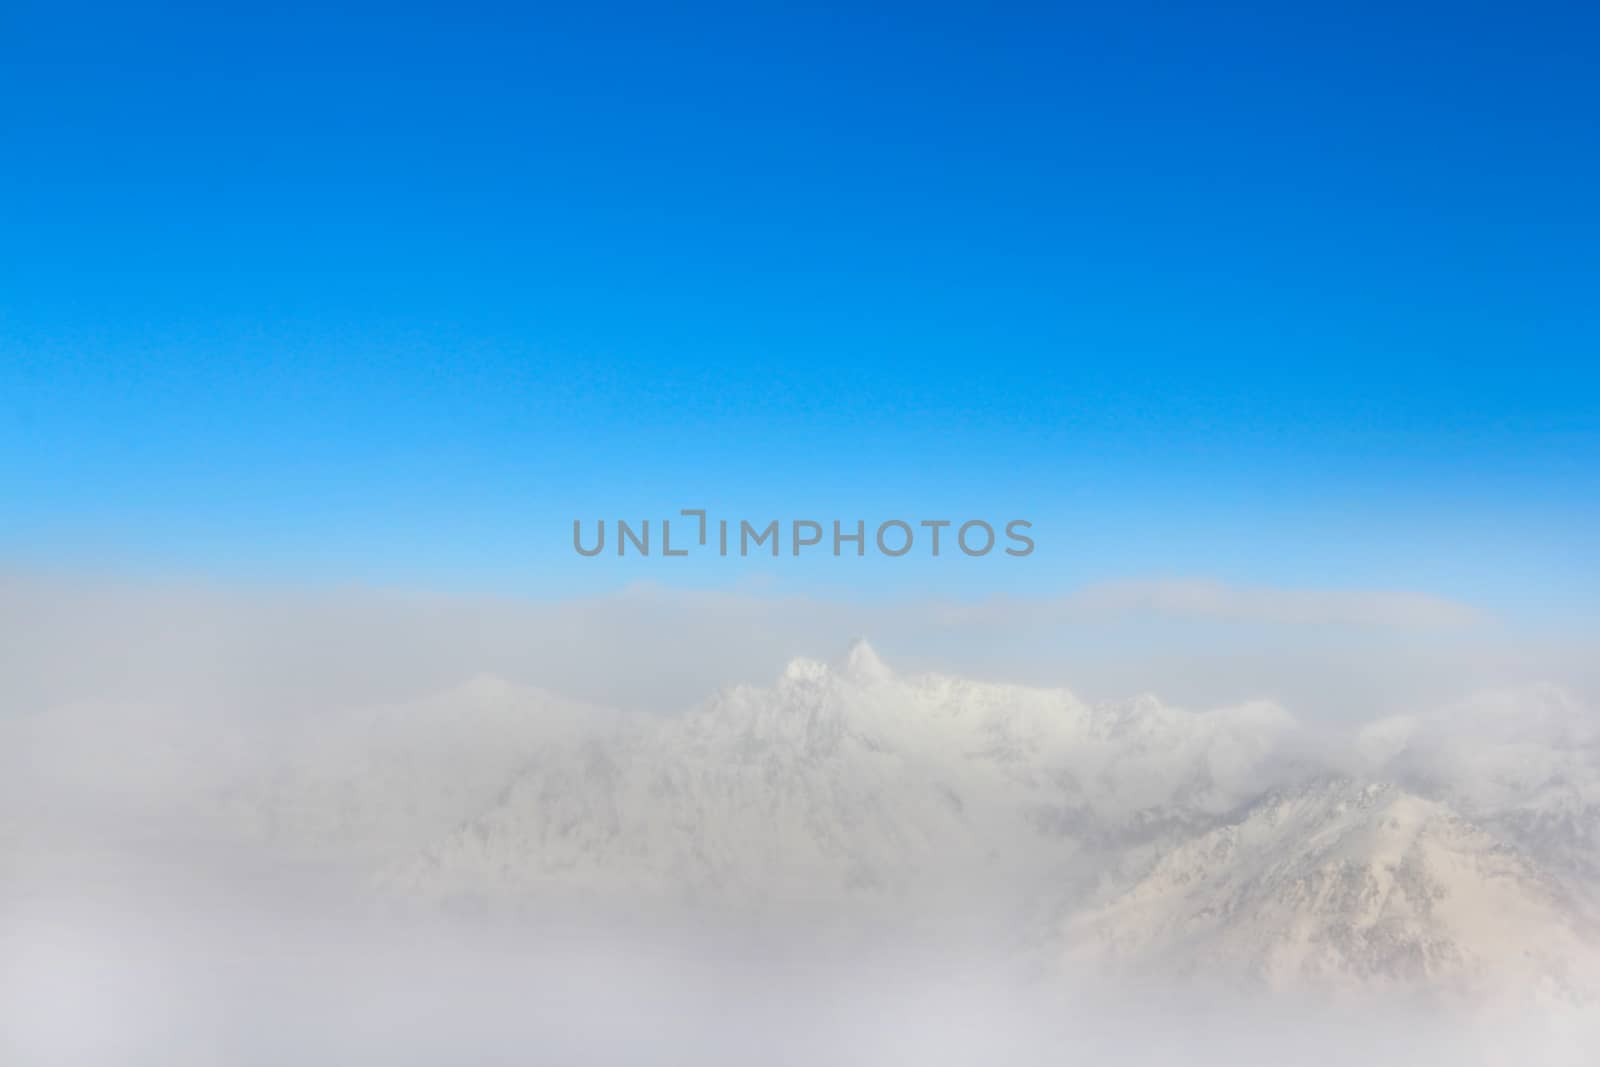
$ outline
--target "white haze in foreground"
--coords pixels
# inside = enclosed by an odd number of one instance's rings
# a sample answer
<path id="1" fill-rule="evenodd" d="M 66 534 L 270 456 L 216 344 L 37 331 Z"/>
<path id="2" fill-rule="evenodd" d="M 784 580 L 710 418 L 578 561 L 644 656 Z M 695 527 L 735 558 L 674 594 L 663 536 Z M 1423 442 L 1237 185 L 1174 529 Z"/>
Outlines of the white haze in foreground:
<path id="1" fill-rule="evenodd" d="M 1379 1002 L 1348 1006 L 1287 997 L 1251 1000 L 1159 986 L 1067 988 L 1000 978 L 995 960 L 889 947 L 832 957 L 809 950 L 801 930 L 741 941 L 714 929 L 523 927 L 258 911 L 234 898 L 206 903 L 163 890 L 160 903 L 55 901 L 10 916 L 0 981 L 7 1008 L 0 1029 L 6 1063 L 186 1067 L 254 1063 L 415 1065 L 472 1064 L 1041 1064 L 1114 1062 L 1137 1064 L 1584 1064 L 1594 1062 L 1594 1020 L 1540 1016 L 1447 1016 Z"/>
<path id="2" fill-rule="evenodd" d="M 419 620 L 376 613 L 123 603 L 121 620 L 42 596 L 39 633 L 103 630 L 79 647 L 37 639 L 7 667 L 0 744 L 0 1060 L 8 1064 L 941 1063 L 1593 1063 L 1600 1054 L 1593 961 L 1600 824 L 1600 738 L 1592 707 L 1571 687 L 1520 680 L 1397 713 L 1302 717 L 1271 701 L 1245 700 L 1195 714 L 1148 697 L 1090 704 L 1069 693 L 894 669 L 862 644 L 831 662 L 802 659 L 670 716 L 578 701 L 618 682 L 545 686 L 486 675 L 537 629 L 496 630 L 491 616 L 447 611 L 432 658 Z M 567 672 L 609 672 L 643 688 L 661 668 L 659 655 L 627 644 Z M 563 647 L 601 647 L 603 634 L 574 634 Z"/>

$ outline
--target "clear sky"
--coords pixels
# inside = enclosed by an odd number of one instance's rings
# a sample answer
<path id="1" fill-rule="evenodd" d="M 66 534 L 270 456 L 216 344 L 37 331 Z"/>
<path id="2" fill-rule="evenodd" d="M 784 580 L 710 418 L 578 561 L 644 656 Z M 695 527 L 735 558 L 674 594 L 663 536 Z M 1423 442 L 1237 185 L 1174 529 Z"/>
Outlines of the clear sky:
<path id="1" fill-rule="evenodd" d="M 1592 5 L 1161 5 L 902 7 L 779 12 L 764 4 L 695 7 L 375 5 L 361 14 L 279 4 L 242 17 L 195 6 L 24 2 L 0 12 L 0 564 L 276 579 L 364 581 L 568 596 L 637 579 L 715 586 L 767 575 L 792 588 L 1051 593 L 1101 579 L 1180 574 L 1294 587 L 1423 589 L 1524 617 L 1594 615 L 1600 584 L 1600 11 Z M 707 563 L 576 559 L 569 544 L 572 517 L 651 517 L 700 504 L 734 516 L 1033 519 L 1040 548 L 1029 560 Z"/>

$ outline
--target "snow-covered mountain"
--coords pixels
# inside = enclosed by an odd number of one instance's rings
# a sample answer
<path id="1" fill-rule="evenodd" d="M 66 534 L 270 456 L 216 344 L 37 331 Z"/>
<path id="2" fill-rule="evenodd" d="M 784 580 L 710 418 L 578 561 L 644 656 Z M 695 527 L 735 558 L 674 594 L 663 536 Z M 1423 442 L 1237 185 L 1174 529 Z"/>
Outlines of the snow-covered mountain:
<path id="1" fill-rule="evenodd" d="M 634 721 L 624 730 L 534 752 L 491 803 L 392 876 L 397 883 L 419 894 L 525 900 L 558 891 L 697 902 L 720 908 L 838 906 L 900 916 L 976 902 L 1007 916 L 1068 906 L 1129 865 L 1147 864 L 1161 845 L 1182 839 L 1271 784 L 1278 752 L 1295 725 L 1282 710 L 1263 704 L 1193 715 L 1148 698 L 1113 707 L 1091 708 L 1068 692 L 972 682 L 943 676 L 898 677 L 863 642 L 839 666 L 795 660 L 771 688 L 732 688 L 685 718 Z"/>
<path id="2" fill-rule="evenodd" d="M 1441 804 L 1390 785 L 1336 777 L 1265 795 L 1228 821 L 1166 853 L 1151 871 L 1111 901 L 1071 917 L 1065 928 L 1072 956 L 1122 968 L 1282 987 L 1346 990 L 1396 989 L 1442 996 L 1502 993 L 1513 988 L 1559 1001 L 1600 1005 L 1594 918 L 1560 884 L 1531 861 Z"/>
<path id="3" fill-rule="evenodd" d="M 562 906 L 686 910 L 707 917 L 936 933 L 1012 950 L 1028 969 L 1211 978 L 1278 988 L 1400 989 L 1466 997 L 1514 984 L 1557 1000 L 1588 1004 L 1595 991 L 1598 749 L 1589 713 L 1555 689 L 1504 695 L 1448 712 L 1369 725 L 1338 758 L 1325 758 L 1286 711 L 1266 702 L 1195 713 L 1148 698 L 1094 706 L 1067 692 L 934 675 L 900 676 L 860 642 L 838 664 L 796 659 L 770 686 L 733 686 L 683 716 L 624 716 L 489 678 L 403 706 L 305 717 L 243 770 L 195 789 L 209 831 L 270 855 L 350 869 L 386 904 L 542 915 Z M 204 760 L 191 735 L 183 759 Z"/>
<path id="4" fill-rule="evenodd" d="M 1374 774 L 1399 782 L 1422 795 L 1436 798 L 1479 821 L 1499 838 L 1535 859 L 1574 891 L 1600 905 L 1600 718 L 1557 687 L 1544 685 L 1520 691 L 1489 693 L 1434 713 L 1386 720 L 1365 727 L 1359 740 Z"/>

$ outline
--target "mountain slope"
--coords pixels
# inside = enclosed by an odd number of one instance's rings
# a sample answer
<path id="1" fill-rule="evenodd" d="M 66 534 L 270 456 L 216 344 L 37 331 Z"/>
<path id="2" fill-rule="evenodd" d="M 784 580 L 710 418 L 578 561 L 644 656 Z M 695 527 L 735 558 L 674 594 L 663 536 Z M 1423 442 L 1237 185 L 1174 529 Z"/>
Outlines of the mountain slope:
<path id="1" fill-rule="evenodd" d="M 1474 819 L 1563 879 L 1569 888 L 1600 907 L 1600 718 L 1559 688 L 1536 685 L 1519 691 L 1490 693 L 1428 715 L 1385 720 L 1363 729 L 1359 740 L 1374 773 L 1425 796 L 1438 799 Z"/>
<path id="2" fill-rule="evenodd" d="M 545 750 L 520 771 L 493 803 L 395 877 L 395 884 L 424 895 L 521 897 L 548 892 L 635 894 L 752 905 L 837 903 L 889 912 L 928 903 L 986 899 L 993 910 L 1057 907 L 1081 896 L 1118 864 L 1147 862 L 1149 850 L 1187 835 L 1259 791 L 1278 745 L 1294 726 L 1282 711 L 1264 704 L 1200 715 L 1170 709 L 1151 699 L 1096 709 L 1063 692 L 931 676 L 900 678 L 861 643 L 840 667 L 795 660 L 772 688 L 735 687 L 683 719 L 636 722 L 623 734 Z"/>
<path id="3" fill-rule="evenodd" d="M 1516 852 L 1445 807 L 1390 785 L 1335 778 L 1263 797 L 1227 824 L 1200 835 L 1165 856 L 1148 874 L 1107 904 L 1071 917 L 1064 926 L 1069 958 L 1127 972 L 1218 978 L 1276 988 L 1425 990 L 1443 994 L 1479 994 L 1518 987 L 1562 1001 L 1596 1002 L 1596 930 L 1555 881 Z"/>

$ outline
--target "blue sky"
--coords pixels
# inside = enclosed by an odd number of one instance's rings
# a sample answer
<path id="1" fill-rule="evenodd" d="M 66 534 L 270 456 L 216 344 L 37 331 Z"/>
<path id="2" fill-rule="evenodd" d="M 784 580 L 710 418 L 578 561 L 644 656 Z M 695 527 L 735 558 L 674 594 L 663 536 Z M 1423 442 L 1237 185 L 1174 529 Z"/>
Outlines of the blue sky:
<path id="1" fill-rule="evenodd" d="M 1429 590 L 1521 617 L 1592 616 L 1600 545 L 1600 138 L 1593 7 L 1436 5 L 1056 8 L 873 8 L 831 13 L 720 8 L 380 9 L 353 15 L 280 5 L 248 17 L 164 5 L 20 4 L 0 18 L 0 557 L 14 565 L 500 590 L 566 596 L 638 579 L 711 586 L 769 577 L 789 587 L 849 592 L 1048 593 L 1111 577 L 1198 574 L 1246 584 Z M 698 505 L 752 517 L 1030 517 L 1041 547 L 1028 561 L 675 563 L 576 560 L 567 545 L 573 516 L 651 517 Z"/>

